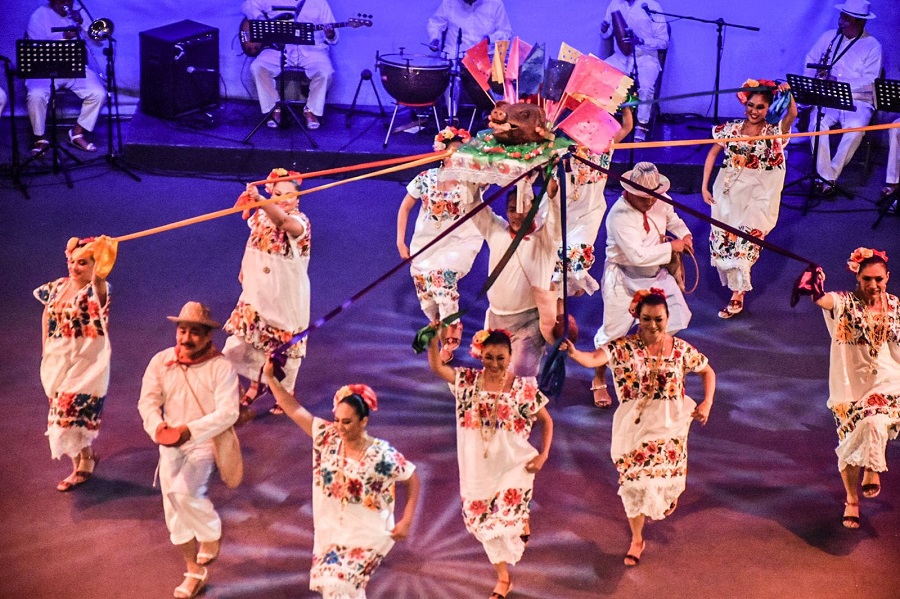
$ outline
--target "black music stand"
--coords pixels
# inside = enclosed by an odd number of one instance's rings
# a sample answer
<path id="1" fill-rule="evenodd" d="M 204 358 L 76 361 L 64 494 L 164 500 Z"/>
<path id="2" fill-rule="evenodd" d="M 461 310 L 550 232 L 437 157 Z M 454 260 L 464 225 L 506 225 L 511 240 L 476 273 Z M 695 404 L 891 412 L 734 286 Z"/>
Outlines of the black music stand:
<path id="1" fill-rule="evenodd" d="M 875 92 L 875 109 L 880 111 L 891 112 L 900 112 L 900 80 L 893 80 L 880 78 L 875 80 L 874 86 Z M 877 228 L 881 222 L 890 212 L 896 216 L 900 216 L 900 201 L 896 192 L 894 195 L 889 197 L 879 206 L 878 217 L 872 226 L 873 229 Z"/>
<path id="2" fill-rule="evenodd" d="M 26 199 L 30 199 L 30 196 L 21 178 L 20 150 L 18 146 L 18 138 L 15 123 L 15 77 L 16 69 L 8 58 L 0 56 L 0 61 L 4 62 L 4 69 L 8 90 L 8 102 L 10 109 L 11 162 L 8 168 L 8 172 L 12 180 L 14 188 L 22 192 Z"/>
<path id="3" fill-rule="evenodd" d="M 808 77 L 794 74 L 787 74 L 787 78 L 796 102 L 817 107 L 816 125 L 813 131 L 819 131 L 824 108 L 832 108 L 845 111 L 856 111 L 852 96 L 850 85 L 845 82 Z M 822 178 L 817 169 L 818 152 L 820 145 L 820 135 L 816 135 L 813 140 L 812 159 L 812 172 L 800 178 L 785 185 L 784 189 L 809 180 L 810 185 L 802 212 L 803 216 L 807 214 L 811 206 L 816 185 L 820 183 L 827 183 L 833 185 L 833 189 L 850 199 L 855 195 L 844 188 Z"/>
<path id="4" fill-rule="evenodd" d="M 315 26 L 309 23 L 297 23 L 293 21 L 275 20 L 251 20 L 249 36 L 251 42 L 260 43 L 264 45 L 281 45 L 279 93 L 279 98 L 272 109 L 268 112 L 262 118 L 244 139 L 243 143 L 247 144 L 252 137 L 272 116 L 276 111 L 280 111 L 282 117 L 279 122 L 279 128 L 287 128 L 286 117 L 288 113 L 298 125 L 312 147 L 319 148 L 307 131 L 303 121 L 285 100 L 285 86 L 284 75 L 287 45 L 315 45 Z"/>
<path id="5" fill-rule="evenodd" d="M 78 164 L 82 162 L 66 149 L 60 146 L 58 139 L 56 109 L 56 90 L 55 79 L 60 78 L 84 78 L 86 74 L 87 51 L 85 41 L 80 39 L 66 40 L 41 40 L 21 39 L 16 41 L 17 57 L 19 77 L 23 79 L 50 79 L 49 123 L 51 132 L 49 150 L 52 150 L 52 174 L 62 173 L 69 188 L 73 188 L 73 182 L 60 156 L 61 152 Z M 20 170 L 43 154 L 44 152 L 28 159 L 21 165 Z"/>
<path id="6" fill-rule="evenodd" d="M 351 105 L 348 111 L 346 119 L 346 128 L 351 128 L 351 119 L 355 114 L 363 112 L 356 110 L 358 97 L 364 81 L 369 81 L 375 95 L 379 108 L 381 118 L 386 117 L 386 113 L 381 102 L 378 92 L 373 80 L 373 74 L 371 70 L 367 69 L 363 69 L 360 75 L 360 79 Z"/>
<path id="7" fill-rule="evenodd" d="M 106 59 L 107 119 L 107 136 L 108 150 L 104 158 L 111 166 L 120 170 L 137 182 L 141 182 L 141 178 L 124 164 L 120 155 L 123 145 L 121 125 L 121 116 L 119 111 L 118 90 L 115 72 L 115 40 L 111 34 L 107 37 L 107 47 L 102 50 Z M 113 130 L 115 124 L 115 139 Z M 117 141 L 118 145 L 113 142 Z"/>

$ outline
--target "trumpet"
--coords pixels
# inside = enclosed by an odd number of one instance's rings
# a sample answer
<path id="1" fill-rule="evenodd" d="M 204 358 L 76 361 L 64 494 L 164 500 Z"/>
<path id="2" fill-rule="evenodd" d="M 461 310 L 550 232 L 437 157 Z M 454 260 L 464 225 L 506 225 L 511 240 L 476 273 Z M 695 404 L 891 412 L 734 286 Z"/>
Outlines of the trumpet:
<path id="1" fill-rule="evenodd" d="M 109 18 L 100 18 L 93 21 L 89 26 L 87 30 L 88 36 L 93 40 L 98 42 L 107 40 L 111 37 L 114 30 L 114 23 Z"/>

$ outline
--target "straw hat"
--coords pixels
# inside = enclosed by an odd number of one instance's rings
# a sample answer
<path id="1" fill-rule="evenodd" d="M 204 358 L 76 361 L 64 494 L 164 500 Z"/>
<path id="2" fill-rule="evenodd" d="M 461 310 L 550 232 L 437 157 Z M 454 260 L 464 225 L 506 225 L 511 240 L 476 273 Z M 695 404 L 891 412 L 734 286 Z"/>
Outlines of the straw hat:
<path id="1" fill-rule="evenodd" d="M 867 20 L 876 18 L 876 15 L 869 10 L 870 4 L 867 0 L 848 0 L 844 3 L 835 5 L 835 8 L 844 13 L 856 18 Z"/>
<path id="2" fill-rule="evenodd" d="M 182 308 L 178 316 L 167 316 L 167 319 L 176 323 L 181 323 L 198 324 L 212 328 L 220 328 L 222 324 L 212 319 L 210 308 L 205 305 L 195 301 L 188 301 Z"/>
<path id="3" fill-rule="evenodd" d="M 645 197 L 654 197 L 627 184 L 629 181 L 660 194 L 664 194 L 670 189 L 670 182 L 668 178 L 660 174 L 657 168 L 653 163 L 647 162 L 640 162 L 635 165 L 633 169 L 623 174 L 620 183 L 624 190 L 634 195 Z"/>

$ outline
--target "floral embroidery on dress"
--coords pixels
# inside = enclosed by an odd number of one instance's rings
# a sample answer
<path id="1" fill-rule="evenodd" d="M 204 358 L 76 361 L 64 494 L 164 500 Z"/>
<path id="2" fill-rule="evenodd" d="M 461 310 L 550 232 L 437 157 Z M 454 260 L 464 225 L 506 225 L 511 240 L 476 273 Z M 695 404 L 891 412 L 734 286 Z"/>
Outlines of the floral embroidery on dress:
<path id="1" fill-rule="evenodd" d="M 685 397 L 684 378 L 685 372 L 696 372 L 703 369 L 708 363 L 707 358 L 692 346 L 676 336 L 673 340 L 673 351 L 669 356 L 661 358 L 662 364 L 652 370 L 649 364 L 650 357 L 639 336 L 632 335 L 613 340 L 606 346 L 609 353 L 614 383 L 618 391 L 622 403 L 643 399 L 651 401 L 680 401 Z M 656 372 L 656 380 L 651 380 L 652 372 Z"/>
<path id="2" fill-rule="evenodd" d="M 47 307 L 48 317 L 48 338 L 95 338 L 105 336 L 109 313 L 110 297 L 109 291 L 106 302 L 102 307 L 97 298 L 92 284 L 87 285 L 76 292 L 68 302 L 59 302 L 59 296 L 67 284 L 68 278 L 61 278 L 37 288 L 33 295 Z"/>
<path id="3" fill-rule="evenodd" d="M 223 328 L 227 333 L 243 339 L 254 348 L 262 351 L 269 352 L 285 344 L 295 335 L 302 331 L 286 331 L 270 325 L 253 306 L 243 301 L 239 301 Z M 306 353 L 307 338 L 303 338 L 300 342 L 293 345 L 287 350 L 287 358 L 303 358 Z"/>
<path id="4" fill-rule="evenodd" d="M 247 243 L 247 247 L 269 254 L 278 255 L 291 259 L 296 257 L 287 232 L 277 227 L 264 211 L 259 210 L 248 220 L 251 230 Z M 295 241 L 299 252 L 299 257 L 308 257 L 311 249 L 311 226 L 308 217 L 296 208 L 286 212 L 288 218 L 298 217 L 304 228 L 304 234 Z"/>
<path id="5" fill-rule="evenodd" d="M 759 245 L 717 227 L 712 227 L 710 234 L 710 247 L 712 264 L 716 266 L 716 261 L 729 260 L 739 261 L 748 263 L 748 267 L 753 265 L 759 258 L 761 249 Z M 755 237 L 762 237 L 762 231 L 748 227 L 744 225 L 736 226 L 736 228 Z"/>
<path id="6" fill-rule="evenodd" d="M 90 431 L 99 430 L 103 407 L 106 397 L 101 397 L 84 393 L 60 393 L 50 400 L 50 410 L 48 416 L 48 425 L 63 428 L 80 427 Z"/>
<path id="7" fill-rule="evenodd" d="M 382 562 L 385 556 L 370 548 L 354 547 L 333 544 L 326 547 L 324 551 L 313 555 L 311 574 L 313 581 L 318 578 L 326 578 L 343 580 L 356 589 L 364 588 L 367 584 L 370 577 Z"/>
<path id="8" fill-rule="evenodd" d="M 835 330 L 834 338 L 837 343 L 868 346 L 868 355 L 873 362 L 877 359 L 882 339 L 888 343 L 900 343 L 900 300 L 894 295 L 886 294 L 887 302 L 887 310 L 882 317 L 875 319 L 871 327 L 867 321 L 865 307 L 856 295 L 851 292 L 838 292 L 842 300 L 834 309 Z"/>
<path id="9" fill-rule="evenodd" d="M 346 504 L 359 505 L 375 511 L 392 510 L 395 502 L 394 481 L 405 478 L 410 466 L 406 458 L 385 441 L 376 438 L 358 462 L 352 461 L 345 464 L 340 450 L 342 441 L 333 423 L 325 423 L 315 432 L 314 441 L 313 470 L 314 484 L 327 496 L 338 500 Z"/>
<path id="10" fill-rule="evenodd" d="M 536 413 L 548 403 L 547 397 L 538 389 L 535 379 L 518 377 L 514 379 L 510 392 L 488 396 L 487 392 L 476 389 L 475 385 L 480 369 L 460 368 L 456 370 L 457 425 L 462 428 L 482 430 L 493 426 L 498 430 L 504 430 L 527 439 L 530 434 Z M 494 397 L 496 400 L 496 415 L 493 407 Z"/>
<path id="11" fill-rule="evenodd" d="M 854 431 L 858 422 L 866 418 L 878 415 L 887 415 L 895 424 L 891 427 L 896 431 L 900 430 L 900 395 L 874 393 L 865 397 L 862 401 L 837 404 L 831 408 L 837 425 L 837 433 L 841 442 Z"/>
<path id="12" fill-rule="evenodd" d="M 568 246 L 568 272 L 579 278 L 583 277 L 590 269 L 595 262 L 594 245 L 586 243 L 579 243 L 577 244 Z M 554 280 L 561 280 L 563 260 L 562 247 L 558 249 L 558 258 L 554 272 Z"/>
<path id="13" fill-rule="evenodd" d="M 687 464 L 687 437 L 675 437 L 674 438 L 646 441 L 630 452 L 621 456 L 614 462 L 619 474 L 619 484 L 638 481 L 644 478 L 670 478 L 686 476 Z"/>
<path id="14" fill-rule="evenodd" d="M 417 190 L 418 196 L 421 200 L 426 221 L 433 222 L 436 228 L 441 228 L 443 224 L 456 221 L 461 217 L 462 213 L 461 205 L 464 199 L 464 186 L 456 181 L 438 181 L 439 169 L 430 169 L 421 173 L 409 184 Z"/>
<path id="15" fill-rule="evenodd" d="M 786 168 L 782 142 L 781 138 L 769 140 L 758 140 L 750 142 L 741 142 L 729 141 L 730 138 L 743 137 L 741 130 L 744 120 L 737 120 L 718 125 L 713 130 L 713 138 L 723 140 L 725 145 L 725 154 L 722 164 L 723 168 L 773 170 Z M 761 136 L 777 135 L 781 133 L 780 125 L 765 124 L 760 132 Z"/>
<path id="16" fill-rule="evenodd" d="M 504 530 L 519 526 L 523 517 L 527 517 L 529 512 L 529 504 L 532 497 L 532 488 L 509 488 L 501 490 L 491 498 L 487 499 L 463 500 L 462 511 L 467 531 L 484 533 L 495 530 Z"/>
<path id="17" fill-rule="evenodd" d="M 458 302 L 459 298 L 457 284 L 460 277 L 455 270 L 447 269 L 432 270 L 422 274 L 417 274 L 413 275 L 413 279 L 417 295 L 420 301 L 425 301 L 433 298 L 437 296 L 447 297 L 453 302 Z"/>

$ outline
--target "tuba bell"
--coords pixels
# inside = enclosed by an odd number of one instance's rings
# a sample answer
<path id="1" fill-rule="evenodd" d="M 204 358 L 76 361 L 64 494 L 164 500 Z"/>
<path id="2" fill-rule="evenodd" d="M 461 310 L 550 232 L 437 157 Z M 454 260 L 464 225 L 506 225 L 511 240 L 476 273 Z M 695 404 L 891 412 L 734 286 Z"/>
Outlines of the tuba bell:
<path id="1" fill-rule="evenodd" d="M 87 31 L 90 38 L 95 41 L 104 41 L 110 38 L 114 30 L 114 24 L 109 18 L 99 18 L 91 23 Z"/>

